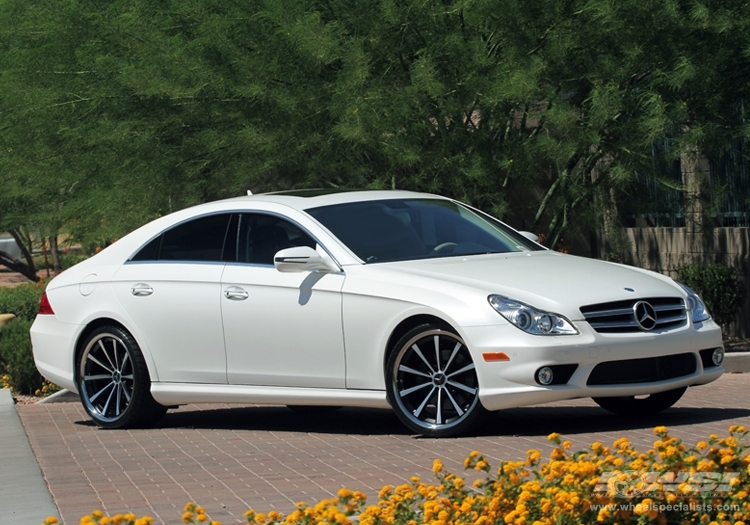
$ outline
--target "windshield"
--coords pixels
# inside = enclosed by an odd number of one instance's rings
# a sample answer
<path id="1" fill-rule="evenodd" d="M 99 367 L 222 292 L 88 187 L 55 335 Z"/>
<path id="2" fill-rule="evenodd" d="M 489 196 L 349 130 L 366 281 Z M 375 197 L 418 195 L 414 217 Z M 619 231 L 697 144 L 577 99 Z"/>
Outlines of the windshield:
<path id="1" fill-rule="evenodd" d="M 330 231 L 361 259 L 367 263 L 398 261 L 440 257 L 542 250 L 543 248 L 496 220 L 451 201 L 436 199 L 391 199 L 339 204 L 305 210 Z"/>

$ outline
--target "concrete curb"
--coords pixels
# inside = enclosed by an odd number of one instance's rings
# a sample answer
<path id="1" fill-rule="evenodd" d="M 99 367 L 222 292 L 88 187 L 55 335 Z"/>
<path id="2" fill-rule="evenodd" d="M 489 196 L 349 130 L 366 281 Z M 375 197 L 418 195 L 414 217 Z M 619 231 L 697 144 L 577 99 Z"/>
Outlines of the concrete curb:
<path id="1" fill-rule="evenodd" d="M 63 389 L 55 393 L 36 402 L 36 404 L 60 403 L 65 402 L 75 402 L 80 400 L 79 395 L 70 391 Z"/>
<path id="2" fill-rule="evenodd" d="M 60 516 L 30 445 L 25 431 L 18 416 L 10 390 L 0 388 L 0 455 L 3 465 L 0 472 L 0 525 L 33 524 L 42 523 L 48 516 Z"/>
<path id="3" fill-rule="evenodd" d="M 725 357 L 723 365 L 726 373 L 746 373 L 750 372 L 750 352 L 731 352 L 725 354 Z"/>

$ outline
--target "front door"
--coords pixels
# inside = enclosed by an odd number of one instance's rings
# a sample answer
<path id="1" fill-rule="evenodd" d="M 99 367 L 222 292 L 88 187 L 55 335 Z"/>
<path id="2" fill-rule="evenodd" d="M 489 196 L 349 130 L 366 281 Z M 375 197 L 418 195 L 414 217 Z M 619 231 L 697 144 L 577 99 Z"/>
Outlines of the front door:
<path id="1" fill-rule="evenodd" d="M 295 224 L 272 215 L 256 214 L 242 214 L 238 243 L 238 263 L 226 265 L 221 281 L 222 294 L 221 301 L 227 359 L 227 376 L 230 384 L 270 386 L 340 388 L 345 387 L 345 359 L 343 341 L 341 289 L 344 281 L 343 273 L 306 272 L 296 273 L 278 272 L 273 265 L 273 256 L 278 250 L 294 246 L 315 246 L 315 241 Z"/>

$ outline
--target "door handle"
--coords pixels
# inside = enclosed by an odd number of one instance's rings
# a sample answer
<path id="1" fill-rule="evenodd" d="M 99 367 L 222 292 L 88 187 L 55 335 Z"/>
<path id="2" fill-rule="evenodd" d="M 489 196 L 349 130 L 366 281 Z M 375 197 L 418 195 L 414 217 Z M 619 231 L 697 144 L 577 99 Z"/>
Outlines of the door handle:
<path id="1" fill-rule="evenodd" d="M 224 290 L 224 294 L 227 299 L 234 300 L 246 300 L 249 296 L 248 292 L 242 288 L 237 286 L 232 286 Z"/>
<path id="2" fill-rule="evenodd" d="M 131 289 L 131 293 L 135 296 L 150 296 L 153 292 L 153 288 L 147 284 L 141 283 L 134 285 Z"/>

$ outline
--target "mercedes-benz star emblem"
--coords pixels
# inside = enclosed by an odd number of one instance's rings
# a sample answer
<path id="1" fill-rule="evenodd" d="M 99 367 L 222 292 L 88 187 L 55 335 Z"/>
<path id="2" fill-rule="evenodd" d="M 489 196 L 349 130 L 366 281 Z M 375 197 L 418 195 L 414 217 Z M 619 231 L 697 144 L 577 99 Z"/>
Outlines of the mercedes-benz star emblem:
<path id="1" fill-rule="evenodd" d="M 647 302 L 643 301 L 639 301 L 634 304 L 633 309 L 635 320 L 642 330 L 647 331 L 652 330 L 656 325 L 656 312 L 653 306 Z"/>

